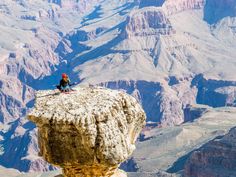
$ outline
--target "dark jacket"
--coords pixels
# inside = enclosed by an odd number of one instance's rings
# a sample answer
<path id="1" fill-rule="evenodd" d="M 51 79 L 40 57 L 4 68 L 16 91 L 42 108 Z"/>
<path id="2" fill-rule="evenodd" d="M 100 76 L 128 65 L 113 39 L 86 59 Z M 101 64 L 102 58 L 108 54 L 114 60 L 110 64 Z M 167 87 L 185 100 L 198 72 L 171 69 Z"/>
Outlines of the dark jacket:
<path id="1" fill-rule="evenodd" d="M 63 79 L 61 79 L 59 87 L 61 88 L 62 87 L 70 86 L 70 80 L 68 78 L 68 81 L 66 81 Z"/>

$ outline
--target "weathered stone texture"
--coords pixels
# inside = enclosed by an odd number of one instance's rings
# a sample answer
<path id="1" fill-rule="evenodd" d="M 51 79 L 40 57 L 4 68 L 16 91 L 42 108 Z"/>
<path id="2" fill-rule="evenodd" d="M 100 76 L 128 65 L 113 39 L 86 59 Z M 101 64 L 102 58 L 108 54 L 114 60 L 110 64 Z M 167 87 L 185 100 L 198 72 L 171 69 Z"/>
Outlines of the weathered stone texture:
<path id="1" fill-rule="evenodd" d="M 37 93 L 35 107 L 29 115 L 29 119 L 36 123 L 39 129 L 39 139 L 40 153 L 48 162 L 63 168 L 64 175 L 68 177 L 81 176 L 124 176 L 124 173 L 117 169 L 120 163 L 126 160 L 135 149 L 135 142 L 145 123 L 146 117 L 142 108 L 136 100 L 132 97 L 123 92 L 106 89 L 100 88 L 78 88 L 75 92 L 68 94 L 59 94 L 55 91 L 42 91 Z"/>

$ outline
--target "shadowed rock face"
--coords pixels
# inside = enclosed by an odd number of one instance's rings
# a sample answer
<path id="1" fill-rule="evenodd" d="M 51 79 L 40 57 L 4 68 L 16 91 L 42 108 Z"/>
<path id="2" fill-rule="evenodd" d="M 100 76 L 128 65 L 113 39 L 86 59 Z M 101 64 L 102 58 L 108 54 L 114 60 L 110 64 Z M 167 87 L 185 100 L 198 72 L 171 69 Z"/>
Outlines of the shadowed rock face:
<path id="1" fill-rule="evenodd" d="M 174 85 L 171 87 L 165 83 L 165 84 L 157 82 L 137 81 L 111 81 L 106 83 L 102 83 L 101 86 L 116 90 L 120 89 L 125 91 L 135 97 L 141 103 L 143 108 L 145 111 L 147 117 L 147 121 L 156 122 L 160 122 L 163 127 L 169 126 L 178 125 L 186 121 L 190 121 L 199 116 L 194 116 L 192 111 L 188 112 L 188 106 L 195 103 L 196 93 L 197 95 L 197 91 L 193 86 L 190 90 L 188 85 L 188 81 L 183 78 L 176 78 L 177 82 L 172 84 Z"/>
<path id="2" fill-rule="evenodd" d="M 204 7 L 204 20 L 210 24 L 212 24 L 216 23 L 225 17 L 235 17 L 236 15 L 236 9 L 235 11 L 236 5 L 236 1 L 232 0 L 206 0 L 206 3 Z"/>
<path id="3" fill-rule="evenodd" d="M 131 154 L 135 148 L 134 144 L 145 123 L 146 117 L 142 108 L 134 98 L 122 92 L 101 88 L 80 88 L 76 91 L 69 94 L 58 94 L 54 91 L 46 91 L 38 92 L 36 98 L 36 104 L 34 110 L 28 115 L 29 119 L 36 123 L 39 129 L 39 138 L 40 154 L 50 163 L 62 167 L 65 176 L 113 176 L 124 176 L 124 173 L 117 170 L 119 164 L 127 159 Z"/>
<path id="4" fill-rule="evenodd" d="M 223 177 L 236 176 L 236 150 L 235 152 L 236 146 L 236 128 L 232 128 L 229 133 L 224 136 L 220 136 L 218 137 L 206 144 L 198 150 L 194 151 L 187 162 L 185 166 L 185 173 L 184 173 L 186 177 L 201 177 L 218 176 Z"/>
<path id="5" fill-rule="evenodd" d="M 227 81 L 221 80 L 207 79 L 205 78 L 201 75 L 197 75 L 192 81 L 192 87 L 196 86 L 198 90 L 198 92 L 196 98 L 196 102 L 199 104 L 203 104 L 208 105 L 214 107 L 230 106 L 234 106 L 235 108 L 236 98 L 236 82 L 234 81 Z"/>
<path id="6" fill-rule="evenodd" d="M 149 6 L 155 6 L 159 7 L 162 6 L 165 1 L 166 0 L 151 0 L 147 1 L 143 0 L 140 0 L 139 8 L 140 7 L 141 8 Z"/>

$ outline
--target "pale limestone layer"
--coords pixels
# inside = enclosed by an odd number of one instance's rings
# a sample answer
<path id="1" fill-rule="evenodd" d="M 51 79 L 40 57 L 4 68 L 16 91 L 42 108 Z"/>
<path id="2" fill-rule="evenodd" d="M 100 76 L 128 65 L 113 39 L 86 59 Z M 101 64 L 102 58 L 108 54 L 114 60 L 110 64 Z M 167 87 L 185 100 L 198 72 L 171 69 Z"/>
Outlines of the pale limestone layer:
<path id="1" fill-rule="evenodd" d="M 48 162 L 63 168 L 64 175 L 68 177 L 81 176 L 125 176 L 117 168 L 121 162 L 125 161 L 131 154 L 135 148 L 135 142 L 145 123 L 146 117 L 144 111 L 135 98 L 132 97 L 123 92 L 102 88 L 87 88 L 78 88 L 75 92 L 68 94 L 59 94 L 55 91 L 41 91 L 37 93 L 35 107 L 28 116 L 31 121 L 35 122 L 39 130 L 39 139 L 40 153 Z"/>

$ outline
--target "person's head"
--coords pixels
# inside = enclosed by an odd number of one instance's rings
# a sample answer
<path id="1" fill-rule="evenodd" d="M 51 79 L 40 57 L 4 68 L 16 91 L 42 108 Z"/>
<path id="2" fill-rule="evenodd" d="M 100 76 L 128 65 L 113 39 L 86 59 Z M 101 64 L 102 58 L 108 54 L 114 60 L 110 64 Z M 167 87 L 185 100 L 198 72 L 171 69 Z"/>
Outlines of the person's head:
<path id="1" fill-rule="evenodd" d="M 68 80 L 68 78 L 67 74 L 63 73 L 62 75 L 62 79 L 67 80 Z"/>

